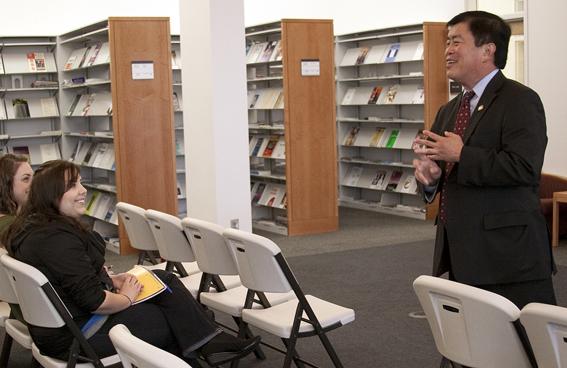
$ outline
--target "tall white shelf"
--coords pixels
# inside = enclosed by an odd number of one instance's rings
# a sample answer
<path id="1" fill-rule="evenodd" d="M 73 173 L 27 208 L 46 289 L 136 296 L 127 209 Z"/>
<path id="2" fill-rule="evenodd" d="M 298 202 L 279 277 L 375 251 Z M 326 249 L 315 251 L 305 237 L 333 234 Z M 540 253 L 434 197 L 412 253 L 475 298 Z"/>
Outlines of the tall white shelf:
<path id="1" fill-rule="evenodd" d="M 339 202 L 343 206 L 422 219 L 432 216 L 419 197 L 411 163 L 413 158 L 412 142 L 420 130 L 431 125 L 435 114 L 440 105 L 447 101 L 447 81 L 444 71 L 443 47 L 446 37 L 444 23 L 428 23 L 369 31 L 336 36 L 335 56 L 336 60 L 339 188 Z"/>
<path id="2" fill-rule="evenodd" d="M 118 220 L 113 208 L 116 202 L 116 180 L 115 176 L 111 84 L 109 38 L 109 22 L 105 20 L 59 36 L 57 54 L 61 88 L 60 92 L 61 128 L 63 135 L 61 142 L 62 155 L 66 159 L 73 159 L 81 168 L 81 175 L 88 190 L 87 207 L 87 217 L 95 228 L 109 240 L 107 249 L 119 253 L 118 234 Z"/>
<path id="3" fill-rule="evenodd" d="M 176 166 L 177 194 L 178 204 L 178 217 L 184 217 L 187 215 L 187 195 L 186 186 L 185 163 L 185 152 L 183 119 L 182 78 L 180 40 L 180 35 L 171 35 L 171 51 L 172 73 L 173 97 L 174 127 L 175 144 Z"/>
<path id="4" fill-rule="evenodd" d="M 54 36 L 26 36 L 24 37 L 0 37 L 0 152 L 10 152 L 29 155 L 32 165 L 39 164 L 47 160 L 61 157 L 59 147 L 57 143 L 61 136 L 59 120 L 58 97 L 58 79 L 55 52 L 57 44 Z"/>

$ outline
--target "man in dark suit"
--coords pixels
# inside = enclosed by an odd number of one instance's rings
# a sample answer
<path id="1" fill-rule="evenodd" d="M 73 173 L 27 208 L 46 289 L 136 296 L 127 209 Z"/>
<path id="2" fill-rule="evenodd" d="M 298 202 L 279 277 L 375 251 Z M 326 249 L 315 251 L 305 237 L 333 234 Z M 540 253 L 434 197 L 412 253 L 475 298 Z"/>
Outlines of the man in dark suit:
<path id="1" fill-rule="evenodd" d="M 537 93 L 525 86 L 505 77 L 500 70 L 505 66 L 511 29 L 502 19 L 492 14 L 480 11 L 472 11 L 456 15 L 448 24 L 448 37 L 446 49 L 446 70 L 449 78 L 461 83 L 465 91 L 441 108 L 430 131 L 426 130 L 414 143 L 414 151 L 418 157 L 413 162 L 416 177 L 427 201 L 431 202 L 439 192 L 440 201 L 434 259 L 434 275 L 439 276 L 448 271 L 450 279 L 498 293 L 511 300 L 520 308 L 529 302 L 556 303 L 551 277 L 554 267 L 546 221 L 541 213 L 538 191 L 541 170 L 547 141 L 544 108 Z"/>

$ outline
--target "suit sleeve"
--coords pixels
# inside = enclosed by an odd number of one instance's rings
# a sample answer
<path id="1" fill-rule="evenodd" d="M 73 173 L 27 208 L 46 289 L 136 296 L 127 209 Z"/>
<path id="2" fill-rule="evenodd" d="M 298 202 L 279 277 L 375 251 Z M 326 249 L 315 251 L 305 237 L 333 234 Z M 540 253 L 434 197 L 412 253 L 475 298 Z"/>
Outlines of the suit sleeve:
<path id="1" fill-rule="evenodd" d="M 501 124 L 500 146 L 490 148 L 465 145 L 462 150 L 459 164 L 457 181 L 462 185 L 483 186 L 537 186 L 543 162 L 547 142 L 545 116 L 543 106 L 539 97 L 534 91 L 526 89 L 513 99 L 506 108 L 501 121 L 485 121 L 489 124 Z"/>

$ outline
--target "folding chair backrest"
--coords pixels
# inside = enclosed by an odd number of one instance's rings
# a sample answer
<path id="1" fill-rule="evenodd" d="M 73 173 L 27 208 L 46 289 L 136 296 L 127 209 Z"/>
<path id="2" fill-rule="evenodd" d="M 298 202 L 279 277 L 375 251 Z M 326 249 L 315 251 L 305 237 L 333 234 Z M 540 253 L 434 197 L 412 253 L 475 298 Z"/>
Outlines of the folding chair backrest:
<path id="1" fill-rule="evenodd" d="M 5 302 L 14 304 L 18 304 L 18 299 L 11 282 L 9 277 L 1 263 L 0 264 L 0 300 Z M 0 257 L 7 254 L 6 249 L 0 247 Z"/>
<path id="2" fill-rule="evenodd" d="M 223 235 L 229 243 L 237 260 L 239 275 L 243 285 L 249 289 L 256 291 L 267 292 L 288 292 L 292 290 L 291 286 L 275 258 L 281 251 L 277 245 L 267 238 L 257 235 L 234 229 L 225 229 Z"/>
<path id="3" fill-rule="evenodd" d="M 531 303 L 522 308 L 520 319 L 522 324 L 525 328 L 536 358 L 539 368 L 563 368 L 567 367 L 567 308 L 537 303 Z"/>
<path id="4" fill-rule="evenodd" d="M 154 346 L 132 335 L 125 325 L 118 324 L 109 331 L 109 336 L 120 357 L 122 364 L 125 368 L 132 368 L 133 365 L 138 368 L 192 368 L 188 364 L 176 356 Z"/>
<path id="5" fill-rule="evenodd" d="M 238 270 L 233 253 L 223 235 L 224 228 L 217 224 L 197 219 L 187 217 L 181 221 L 183 228 L 190 241 L 199 267 L 202 271 L 210 274 L 223 275 L 238 275 Z"/>
<path id="6" fill-rule="evenodd" d="M 158 247 L 155 239 L 150 229 L 145 217 L 145 209 L 123 202 L 116 203 L 116 209 L 120 215 L 132 247 L 138 250 L 145 251 L 157 251 Z"/>
<path id="7" fill-rule="evenodd" d="M 181 220 L 174 216 L 161 212 L 153 210 L 147 210 L 145 214 L 147 221 L 155 239 L 160 252 L 160 256 L 166 260 L 174 262 L 195 262 L 195 257 L 191 245 L 188 241 L 181 225 Z"/>
<path id="8" fill-rule="evenodd" d="M 511 302 L 502 296 L 477 288 L 440 278 L 421 275 L 414 281 L 413 286 L 428 320 L 437 348 L 442 355 L 451 360 L 462 365 L 473 367 L 493 368 L 502 367 L 526 368 L 531 367 L 529 360 L 513 323 L 518 320 L 520 313 L 519 309 Z"/>
<path id="9" fill-rule="evenodd" d="M 8 255 L 2 255 L 0 260 L 12 282 L 17 295 L 24 319 L 28 323 L 36 326 L 50 328 L 58 328 L 64 326 L 65 322 L 45 292 L 42 288 L 45 285 L 53 291 L 55 296 L 57 295 L 46 277 L 38 270 L 34 267 L 19 261 Z M 70 315 L 69 311 L 66 312 Z"/>

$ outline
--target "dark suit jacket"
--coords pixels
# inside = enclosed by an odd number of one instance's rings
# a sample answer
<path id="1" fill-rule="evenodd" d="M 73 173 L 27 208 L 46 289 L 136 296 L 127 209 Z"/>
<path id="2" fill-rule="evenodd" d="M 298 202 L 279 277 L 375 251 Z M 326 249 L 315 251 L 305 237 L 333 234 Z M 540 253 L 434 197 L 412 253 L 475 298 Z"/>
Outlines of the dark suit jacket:
<path id="1" fill-rule="evenodd" d="M 538 194 L 538 188 L 547 140 L 544 109 L 538 94 L 522 84 L 507 79 L 499 71 L 488 84 L 475 109 L 463 137 L 464 145 L 459 163 L 455 165 L 449 175 L 447 184 L 446 225 L 439 224 L 435 248 L 433 273 L 438 276 L 447 271 L 451 267 L 455 280 L 472 285 L 498 284 L 550 278 L 553 266 L 549 236 L 545 220 L 541 212 Z M 439 110 L 431 130 L 438 134 L 453 130 L 462 95 L 459 95 Z M 444 257 L 445 246 L 449 247 L 449 255 Z M 438 162 L 442 169 L 446 162 Z M 442 189 L 440 184 L 437 191 Z"/>

